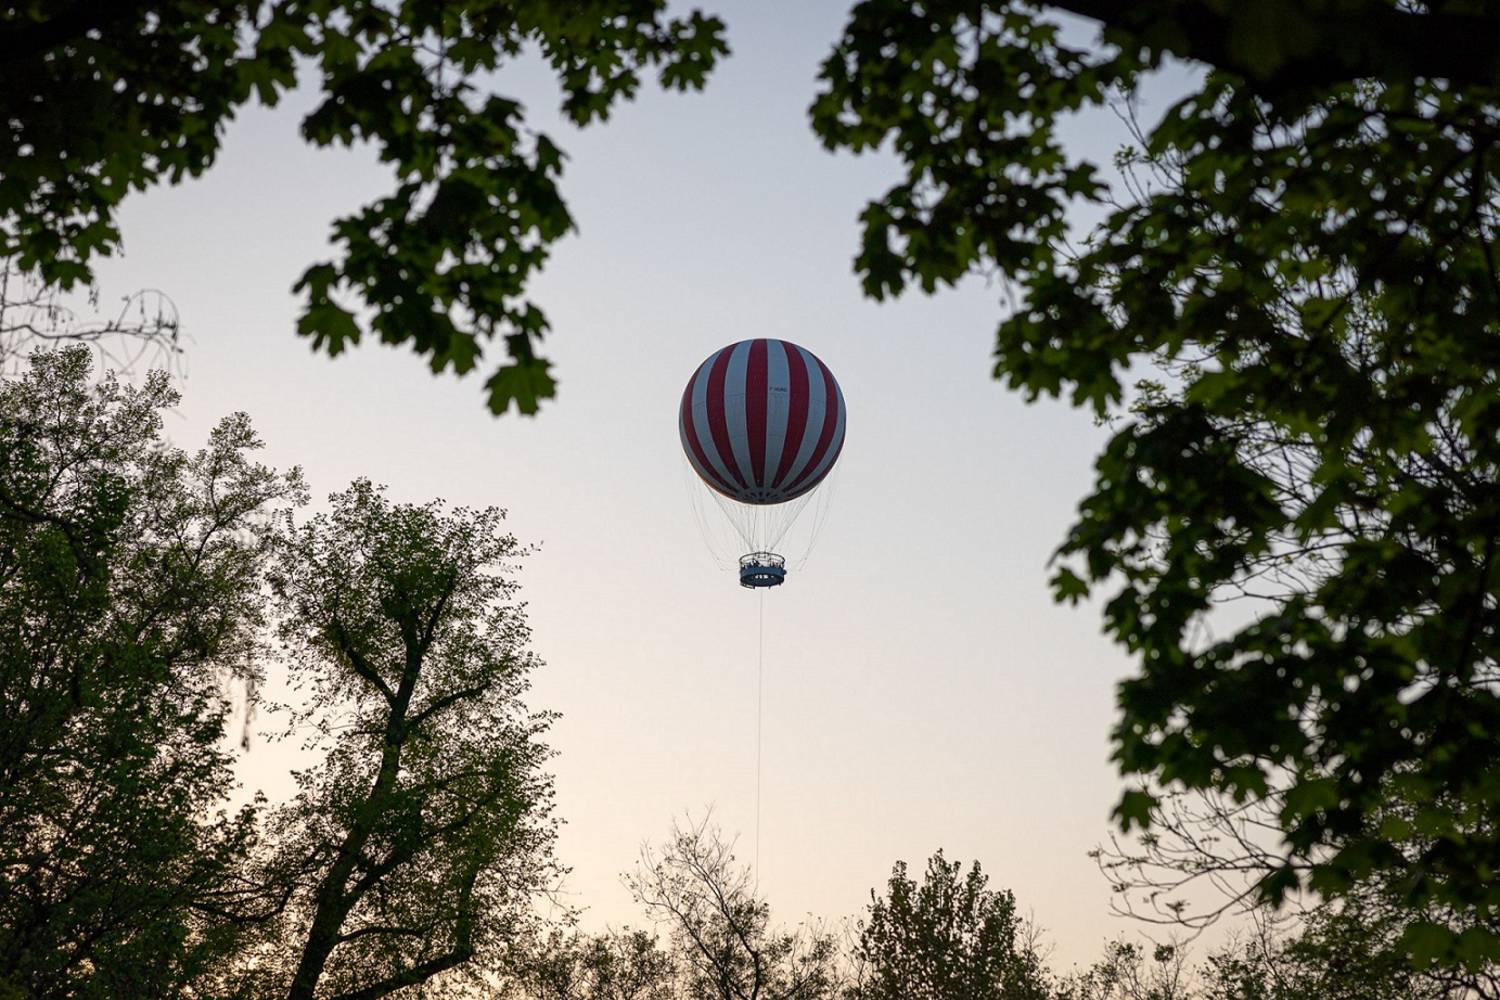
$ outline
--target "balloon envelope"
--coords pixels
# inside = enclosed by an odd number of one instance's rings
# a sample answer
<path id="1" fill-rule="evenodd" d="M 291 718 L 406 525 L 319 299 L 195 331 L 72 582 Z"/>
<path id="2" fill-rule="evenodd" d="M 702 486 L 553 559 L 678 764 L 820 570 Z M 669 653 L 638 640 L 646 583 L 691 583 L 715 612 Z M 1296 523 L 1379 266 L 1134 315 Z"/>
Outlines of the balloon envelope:
<path id="1" fill-rule="evenodd" d="M 808 350 L 782 340 L 763 338 L 743 341 L 717 351 L 703 362 L 689 381 L 680 406 L 679 429 L 683 449 L 696 474 L 716 492 L 743 504 L 778 505 L 807 494 L 829 474 L 844 444 L 846 414 L 842 392 L 828 367 Z"/>

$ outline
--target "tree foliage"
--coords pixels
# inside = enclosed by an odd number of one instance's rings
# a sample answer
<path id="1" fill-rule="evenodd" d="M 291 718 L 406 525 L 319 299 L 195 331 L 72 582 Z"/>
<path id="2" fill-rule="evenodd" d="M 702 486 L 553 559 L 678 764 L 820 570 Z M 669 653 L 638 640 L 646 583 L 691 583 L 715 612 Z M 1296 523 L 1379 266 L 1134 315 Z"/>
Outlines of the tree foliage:
<path id="1" fill-rule="evenodd" d="M 1473 975 L 1462 969 L 1442 966 L 1416 969 L 1409 960 L 1401 940 L 1406 918 L 1401 906 L 1380 905 L 1364 890 L 1356 897 L 1314 910 L 1292 934 L 1260 933 L 1211 955 L 1199 972 L 1200 994 L 1205 1000 L 1299 1000 L 1304 997 L 1319 1000 L 1494 1000 L 1497 982 L 1492 974 Z"/>
<path id="2" fill-rule="evenodd" d="M 1270 0 L 1247 5 L 1154 0 L 1122 5 L 1103 0 L 1052 0 L 1044 5 L 1098 21 L 1105 30 L 1105 39 L 1127 46 L 1145 43 L 1153 49 L 1234 73 L 1261 93 L 1271 95 L 1297 88 L 1328 86 L 1358 80 L 1403 83 L 1415 78 L 1437 78 L 1467 85 L 1491 86 L 1500 67 L 1500 45 L 1494 41 L 1500 18 L 1482 5 L 1450 2 L 1419 4 L 1390 3 L 1385 0 L 1314 0 L 1298 3 Z"/>
<path id="3" fill-rule="evenodd" d="M 1015 896 L 1007 890 L 991 890 L 977 861 L 964 873 L 960 862 L 946 860 L 940 849 L 929 860 L 920 886 L 908 874 L 905 862 L 896 862 L 883 897 L 874 893 L 854 950 L 855 982 L 844 993 L 845 1000 L 1043 1000 L 1050 996 L 1050 981 L 1036 946 L 1036 932 L 1017 913 Z"/>
<path id="4" fill-rule="evenodd" d="M 502 511 L 391 503 L 371 483 L 361 481 L 331 499 L 331 511 L 283 532 L 271 578 L 283 648 L 301 695 L 291 722 L 321 754 L 320 763 L 296 774 L 300 792 L 269 823 L 274 851 L 263 863 L 271 883 L 284 886 L 289 902 L 259 947 L 244 952 L 234 977 L 250 994 L 371 999 L 465 975 L 480 981 L 505 967 L 510 951 L 533 932 L 533 906 L 559 873 L 552 858 L 551 777 L 542 769 L 549 752 L 540 739 L 551 717 L 529 713 L 521 702 L 535 658 L 525 647 L 529 635 L 509 571 L 522 550 L 501 528 Z"/>
<path id="5" fill-rule="evenodd" d="M 60 997 L 266 996 L 372 998 L 465 974 L 480 978 L 505 968 L 515 943 L 535 935 L 535 900 L 556 877 L 544 732 L 551 717 L 527 712 L 520 700 L 535 662 L 509 568 L 522 551 L 500 528 L 500 512 L 392 504 L 364 481 L 332 499 L 332 511 L 296 526 L 290 510 L 305 500 L 299 474 L 280 475 L 252 461 L 259 443 L 243 414 L 222 420 L 202 451 L 190 455 L 162 440 L 161 414 L 179 399 L 162 372 L 133 387 L 108 373 L 94 383 L 91 350 L 34 353 L 27 369 L 0 384 L 0 897 L 0 995 Z M 259 799 L 230 812 L 233 757 L 226 735 L 237 688 L 248 712 L 274 637 L 302 692 L 289 723 L 320 756 L 297 776 L 300 794 L 268 815 Z"/>
<path id="6" fill-rule="evenodd" d="M 1107 943 L 1103 957 L 1087 969 L 1064 979 L 1057 988 L 1057 1000 L 1199 1000 L 1198 981 L 1189 965 L 1186 951 L 1172 944 L 1156 944 L 1148 948 L 1140 943 L 1122 940 Z M 1247 974 L 1241 982 L 1246 984 L 1259 982 L 1251 977 L 1261 971 L 1261 966 L 1245 963 Z M 1250 1000 L 1252 993 L 1237 1000 Z M 1313 1000 L 1319 994 L 1309 994 L 1308 1000 Z"/>
<path id="7" fill-rule="evenodd" d="M 70 0 L 0 4 L 0 179 L 0 257 L 64 290 L 91 278 L 93 260 L 119 250 L 118 206 L 127 193 L 201 174 L 216 159 L 228 121 L 253 98 L 272 105 L 303 78 L 321 98 L 302 123 L 303 136 L 315 146 L 371 144 L 392 170 L 394 190 L 332 225 L 337 256 L 308 266 L 295 288 L 304 296 L 298 332 L 334 355 L 368 335 L 390 344 L 408 344 L 437 370 L 473 370 L 490 340 L 503 338 L 509 360 L 493 369 L 486 386 L 491 409 L 530 412 L 555 389 L 546 361 L 535 350 L 548 321 L 524 291 L 553 244 L 574 226 L 558 187 L 564 154 L 548 137 L 527 127 L 520 103 L 491 91 L 489 74 L 527 49 L 537 51 L 558 77 L 564 113 L 579 126 L 605 118 L 617 101 L 635 95 L 644 71 L 654 66 L 665 88 L 700 88 L 714 62 L 727 51 L 720 21 L 697 13 L 669 18 L 663 0 L 597 0 L 560 4 L 537 0 L 408 0 L 386 5 L 340 0 Z"/>
<path id="8" fill-rule="evenodd" d="M 178 396 L 158 372 L 136 389 L 107 374 L 94 384 L 89 348 L 34 354 L 27 372 L 0 384 L 0 860 L 0 993 L 54 997 L 167 996 L 223 956 L 260 908 L 257 889 L 235 880 L 238 862 L 256 843 L 252 809 L 224 813 L 232 757 L 224 745 L 230 682 L 256 683 L 266 610 L 259 572 L 272 538 L 270 512 L 300 499 L 301 485 L 252 461 L 259 443 L 243 413 L 224 419 L 195 455 L 171 446 L 162 438 L 162 415 Z"/>
<path id="9" fill-rule="evenodd" d="M 516 1000 L 677 1000 L 678 964 L 653 933 L 628 930 L 591 935 L 553 931 L 529 961 L 524 961 L 504 996 Z"/>
<path id="10" fill-rule="evenodd" d="M 730 842 L 707 816 L 695 823 L 675 824 L 670 839 L 659 851 L 647 845 L 636 868 L 624 879 L 637 901 L 668 928 L 679 971 L 679 995 L 686 1000 L 834 1000 L 840 983 L 836 939 L 815 923 L 788 929 L 772 926 L 769 905 L 758 895 L 751 871 L 737 862 Z"/>
<path id="11" fill-rule="evenodd" d="M 1407 928 L 1406 947 L 1418 961 L 1461 965 L 1500 957 L 1500 681 L 1495 567 L 1500 529 L 1500 396 L 1496 390 L 1500 272 L 1494 251 L 1497 171 L 1493 33 L 1477 46 L 1492 71 L 1476 73 L 1469 54 L 1429 44 L 1455 28 L 1493 25 L 1495 14 L 1466 5 L 1336 1 L 1230 7 L 1213 3 L 1060 4 L 1104 19 L 1098 45 L 1072 47 L 1045 9 L 1020 2 L 910 4 L 860 2 L 824 71 L 812 121 L 829 146 L 859 150 L 891 143 L 907 174 L 865 210 L 858 269 L 875 297 L 954 282 L 975 269 L 1000 271 L 1018 302 L 997 330 L 996 375 L 1032 396 L 1056 393 L 1120 421 L 1061 553 L 1055 594 L 1066 601 L 1102 592 L 1107 630 L 1139 660 L 1139 674 L 1121 685 L 1114 759 L 1144 782 L 1118 804 L 1126 827 L 1151 823 L 1161 787 L 1214 791 L 1233 801 L 1275 804 L 1279 852 L 1257 888 L 1272 903 L 1301 887 L 1335 897 L 1379 877 L 1420 913 L 1431 906 L 1462 915 L 1463 932 L 1420 920 Z M 1122 155 L 1148 182 L 1111 190 L 1098 168 L 1063 149 L 1057 127 L 1075 110 L 1133 100 L 1145 75 L 1175 52 L 1216 66 Z M 1080 243 L 1069 240 L 1067 211 L 1081 201 L 1103 206 L 1107 218 Z M 1211 611 L 1241 595 L 1248 622 L 1210 637 Z M 1385 65 L 1373 57 L 1401 24 L 1408 52 Z M 1392 795 L 1408 806 L 1404 817 L 1368 822 Z M 1132 394 L 1142 364 L 1159 374 Z"/>
<path id="12" fill-rule="evenodd" d="M 1476 977 L 1445 967 L 1414 968 L 1399 945 L 1400 925 L 1386 922 L 1359 903 L 1322 906 L 1296 920 L 1259 921 L 1201 959 L 1194 960 L 1187 945 L 1120 938 L 1107 943 L 1102 957 L 1086 968 L 1057 978 L 1052 1000 L 1489 1000 L 1496 996 L 1493 977 Z"/>
<path id="13" fill-rule="evenodd" d="M 1279 865 L 1279 810 L 1277 800 L 1236 803 L 1221 796 L 1170 795 L 1154 810 L 1152 831 L 1134 842 L 1115 839 L 1094 854 L 1112 886 L 1117 913 L 1138 920 L 1203 929 L 1227 913 L 1249 921 L 1259 932 L 1239 949 L 1211 955 L 1212 978 L 1227 997 L 1291 998 L 1304 995 L 1349 1000 L 1359 997 L 1500 998 L 1500 964 L 1480 951 L 1466 952 L 1459 963 L 1411 963 L 1412 953 L 1425 937 L 1473 942 L 1475 922 L 1485 918 L 1467 910 L 1449 908 L 1432 899 L 1414 901 L 1405 890 L 1401 871 L 1385 870 L 1359 880 L 1333 900 L 1306 900 L 1283 918 L 1270 918 L 1258 908 L 1257 890 L 1265 872 Z M 1368 820 L 1375 829 L 1412 822 L 1416 808 L 1396 796 Z M 1416 855 L 1423 849 L 1419 839 L 1407 847 Z"/>

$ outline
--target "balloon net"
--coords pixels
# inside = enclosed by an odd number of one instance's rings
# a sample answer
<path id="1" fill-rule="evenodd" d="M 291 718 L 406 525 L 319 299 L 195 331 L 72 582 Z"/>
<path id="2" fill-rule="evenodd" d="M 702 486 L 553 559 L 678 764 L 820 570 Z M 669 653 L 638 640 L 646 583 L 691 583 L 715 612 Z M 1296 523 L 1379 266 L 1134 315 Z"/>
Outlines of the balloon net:
<path id="1" fill-rule="evenodd" d="M 770 505 L 744 504 L 724 496 L 705 484 L 685 460 L 682 466 L 686 491 L 706 547 L 717 569 L 738 571 L 740 557 L 750 552 L 772 552 L 784 557 L 788 570 L 800 569 L 805 563 L 826 521 L 836 484 L 837 467 L 813 490 L 787 503 Z"/>

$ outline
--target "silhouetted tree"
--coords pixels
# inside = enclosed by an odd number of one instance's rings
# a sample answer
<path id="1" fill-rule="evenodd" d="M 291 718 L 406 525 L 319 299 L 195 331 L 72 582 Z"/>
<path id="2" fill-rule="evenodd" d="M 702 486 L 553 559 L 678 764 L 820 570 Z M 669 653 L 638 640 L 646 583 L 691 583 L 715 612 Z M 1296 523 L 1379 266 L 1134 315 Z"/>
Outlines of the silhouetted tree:
<path id="1" fill-rule="evenodd" d="M 505 996 L 517 1000 L 675 1000 L 677 996 L 677 967 L 672 957 L 661 947 L 655 934 L 628 930 L 597 935 L 551 933 L 536 956 L 526 962 Z"/>
<path id="2" fill-rule="evenodd" d="M 548 322 L 526 293 L 526 284 L 573 222 L 557 188 L 564 155 L 546 136 L 527 128 L 520 103 L 493 92 L 493 72 L 524 49 L 536 49 L 559 78 L 564 114 L 579 126 L 605 118 L 618 100 L 632 98 L 649 66 L 670 89 L 698 88 L 725 48 L 720 21 L 697 14 L 668 18 L 664 0 L 399 0 L 391 3 L 273 0 L 70 0 L 0 8 L 0 258 L 65 290 L 92 277 L 91 262 L 121 246 L 116 208 L 128 192 L 203 173 L 217 157 L 229 119 L 253 98 L 271 105 L 300 82 L 318 93 L 318 105 L 303 119 L 302 135 L 316 146 L 370 142 L 393 171 L 393 190 L 333 225 L 334 258 L 308 267 L 296 287 L 305 297 L 297 331 L 333 355 L 369 334 L 387 343 L 409 343 L 437 369 L 472 370 L 489 341 L 502 338 L 510 360 L 494 370 L 487 384 L 491 409 L 533 411 L 555 386 L 535 348 Z"/>
<path id="3" fill-rule="evenodd" d="M 361 480 L 331 499 L 331 511 L 284 531 L 272 580 L 284 648 L 302 697 L 291 722 L 323 756 L 317 765 L 296 773 L 300 793 L 274 816 L 269 831 L 278 850 L 267 863 L 268 880 L 288 883 L 290 903 L 261 946 L 245 952 L 232 978 L 255 996 L 283 993 L 291 1000 L 325 997 L 370 1000 L 444 976 L 482 978 L 503 969 L 511 952 L 533 931 L 534 904 L 554 879 L 551 777 L 542 769 L 549 752 L 540 741 L 551 716 L 530 714 L 520 701 L 536 658 L 525 649 L 529 635 L 509 572 L 521 549 L 501 528 L 502 511 L 390 503 L 375 486 Z"/>
<path id="4" fill-rule="evenodd" d="M 270 513 L 300 499 L 297 475 L 283 477 L 251 460 L 260 444 L 243 413 L 221 420 L 200 452 L 188 454 L 163 440 L 161 417 L 179 398 L 159 372 L 134 389 L 107 372 L 94 382 L 89 349 L 34 353 L 25 372 L 0 382 L 0 995 L 48 997 L 167 997 L 234 948 L 240 928 L 275 911 L 276 900 L 263 887 L 238 880 L 239 863 L 254 847 L 253 807 L 223 812 L 233 782 L 225 735 L 232 681 L 254 687 L 266 613 L 262 575 L 271 540 Z"/>
<path id="5" fill-rule="evenodd" d="M 1262 95 L 1275 96 L 1290 90 L 1323 87 L 1360 80 L 1404 83 L 1416 78 L 1437 78 L 1467 85 L 1492 86 L 1500 63 L 1500 16 L 1482 7 L 1448 3 L 1410 5 L 1381 0 L 1315 0 L 1297 4 L 1277 2 L 1226 6 L 1210 0 L 1149 0 L 1124 5 L 1104 0 L 1050 0 L 1040 5 L 1100 22 L 1109 41 L 1123 45 L 1145 42 L 1153 49 L 1235 74 Z"/>
<path id="6" fill-rule="evenodd" d="M 896 862 L 883 897 L 872 892 L 872 902 L 860 926 L 853 957 L 855 980 L 844 993 L 846 1000 L 1046 1000 L 1050 994 L 1049 976 L 1037 949 L 1037 931 L 1017 914 L 1015 897 L 1009 890 L 991 890 L 977 861 L 964 874 L 961 862 L 945 860 L 941 849 L 930 858 L 921 885 L 908 876 L 905 862 Z"/>
<path id="7" fill-rule="evenodd" d="M 1179 795 L 1166 797 L 1158 807 L 1152 833 L 1132 844 L 1115 839 L 1096 855 L 1112 886 L 1118 910 L 1132 918 L 1202 929 L 1227 911 L 1248 915 L 1257 932 L 1238 947 L 1210 955 L 1207 997 L 1280 1000 L 1303 996 L 1337 1000 L 1410 998 L 1414 1000 L 1500 998 L 1500 967 L 1483 948 L 1489 925 L 1467 910 L 1456 911 L 1410 899 L 1400 878 L 1379 871 L 1342 886 L 1335 899 L 1303 898 L 1296 913 L 1272 919 L 1256 907 L 1258 883 L 1282 865 L 1277 847 L 1280 830 L 1273 800 L 1236 803 L 1216 797 Z M 1461 963 L 1411 963 L 1412 941 L 1431 934 L 1456 938 L 1467 951 Z M 1413 853 L 1424 849 L 1415 811 L 1397 796 L 1370 819 L 1389 828 L 1409 825 Z"/>
<path id="8" fill-rule="evenodd" d="M 1031 395 L 1064 393 L 1117 423 L 1053 581 L 1059 600 L 1101 591 L 1107 630 L 1139 660 L 1139 675 L 1122 683 L 1114 755 L 1124 773 L 1141 777 L 1116 812 L 1126 828 L 1155 825 L 1159 792 L 1183 788 L 1272 805 L 1279 862 L 1255 891 L 1273 905 L 1300 887 L 1335 896 L 1377 873 L 1423 914 L 1433 908 L 1459 915 L 1455 927 L 1415 918 L 1405 944 L 1417 960 L 1461 965 L 1477 953 L 1500 959 L 1492 877 L 1500 867 L 1500 616 L 1496 565 L 1500 538 L 1500 394 L 1496 383 L 1500 280 L 1495 248 L 1500 93 L 1492 39 L 1468 49 L 1454 39 L 1496 23 L 1496 13 L 1467 4 L 1324 0 L 1296 4 L 908 3 L 864 0 L 825 65 L 813 126 L 833 149 L 892 148 L 906 169 L 896 185 L 867 207 L 858 269 L 873 297 L 955 282 L 973 271 L 998 272 L 1013 307 L 999 325 L 996 375 Z M 1213 70 L 1120 154 L 1126 182 L 1111 191 L 1096 166 L 1063 149 L 1057 129 L 1076 110 L 1113 103 L 1132 108 L 1148 75 L 1171 53 L 1207 60 Z M 1050 6 L 1102 19 L 1097 45 L 1068 45 Z M 1243 596 L 1246 614 L 1216 638 L 1207 631 L 1219 602 Z M 1070 240 L 1070 209 L 1081 201 L 1105 214 L 1097 229 Z M 1369 823 L 1392 794 L 1407 803 L 1418 825 Z M 1131 391 L 1144 366 L 1161 374 Z"/>
<path id="9" fill-rule="evenodd" d="M 1061 980 L 1056 991 L 1056 1000 L 1206 1000 L 1188 964 L 1186 952 L 1171 944 L 1154 944 L 1149 949 L 1140 944 L 1123 940 L 1108 942 L 1104 957 L 1085 971 Z"/>
<path id="10" fill-rule="evenodd" d="M 1500 995 L 1494 975 L 1473 975 L 1452 966 L 1413 967 L 1400 943 L 1407 916 L 1399 907 L 1383 913 L 1371 900 L 1348 896 L 1337 905 L 1318 908 L 1291 934 L 1260 933 L 1211 954 L 1201 972 L 1203 1000 L 1492 1000 Z"/>
<path id="11" fill-rule="evenodd" d="M 1444 965 L 1415 970 L 1402 951 L 1393 947 L 1400 936 L 1388 927 L 1367 927 L 1361 922 L 1373 915 L 1358 904 L 1323 907 L 1296 921 L 1258 922 L 1250 935 L 1238 935 L 1197 963 L 1192 963 L 1184 946 L 1116 940 L 1108 943 L 1103 957 L 1087 969 L 1058 979 L 1052 1000 L 1488 1000 L 1496 996 L 1494 979 L 1462 976 Z"/>
<path id="12" fill-rule="evenodd" d="M 837 995 L 840 979 L 836 939 L 816 924 L 805 924 L 789 931 L 771 926 L 769 905 L 757 895 L 750 870 L 736 861 L 732 845 L 707 816 L 697 823 L 675 824 L 669 841 L 658 851 L 648 845 L 626 883 L 638 901 L 669 928 L 673 945 L 672 953 L 681 974 L 681 996 L 688 1000 L 831 1000 Z"/>

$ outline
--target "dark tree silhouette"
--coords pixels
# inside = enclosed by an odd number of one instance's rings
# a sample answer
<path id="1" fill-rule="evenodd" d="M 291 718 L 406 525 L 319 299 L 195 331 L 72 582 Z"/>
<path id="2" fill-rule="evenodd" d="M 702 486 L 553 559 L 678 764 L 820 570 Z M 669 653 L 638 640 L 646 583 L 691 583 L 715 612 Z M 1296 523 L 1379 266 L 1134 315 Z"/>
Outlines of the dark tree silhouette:
<path id="1" fill-rule="evenodd" d="M 271 579 L 284 649 L 303 695 L 290 724 L 323 754 L 320 764 L 298 773 L 299 795 L 271 818 L 268 881 L 288 886 L 289 903 L 262 946 L 242 953 L 241 987 L 260 997 L 281 991 L 291 1000 L 331 997 L 372 1000 L 440 977 L 482 977 L 502 969 L 507 955 L 533 933 L 534 906 L 559 874 L 552 859 L 551 778 L 542 768 L 549 751 L 540 741 L 552 717 L 529 713 L 521 702 L 535 658 L 527 650 L 528 631 L 508 571 L 523 551 L 501 528 L 502 511 L 391 503 L 367 481 L 331 497 L 331 510 L 283 533 Z"/>
<path id="2" fill-rule="evenodd" d="M 772 926 L 769 905 L 758 896 L 751 871 L 737 862 L 730 842 L 707 815 L 701 821 L 674 825 L 670 839 L 660 850 L 646 846 L 634 871 L 625 880 L 637 900 L 668 928 L 682 979 L 682 995 L 689 1000 L 834 1000 L 841 980 L 835 938 L 814 923 L 787 930 Z"/>
<path id="3" fill-rule="evenodd" d="M 896 862 L 883 896 L 872 892 L 872 902 L 861 924 L 854 952 L 855 981 L 844 993 L 845 1000 L 1048 1000 L 1051 981 L 1038 950 L 1036 929 L 1017 914 L 1015 896 L 1007 890 L 992 890 L 977 861 L 964 874 L 961 862 L 945 860 L 941 849 L 930 858 L 920 885 L 908 875 L 905 862 Z"/>
<path id="4" fill-rule="evenodd" d="M 91 278 L 91 262 L 120 248 L 117 207 L 128 192 L 197 175 L 212 166 L 228 121 L 253 98 L 274 105 L 305 69 L 322 100 L 303 122 L 303 136 L 318 147 L 370 142 L 393 171 L 391 192 L 333 225 L 334 257 L 308 266 L 297 286 L 305 301 L 297 331 L 332 355 L 368 336 L 412 347 L 437 370 L 473 370 L 490 341 L 500 339 L 508 356 L 486 382 L 491 409 L 533 412 L 555 387 L 537 347 L 548 321 L 526 294 L 527 283 L 573 224 L 558 185 L 564 154 L 548 137 L 527 127 L 520 103 L 491 91 L 491 73 L 526 48 L 536 48 L 558 76 L 564 113 L 579 126 L 605 118 L 617 101 L 633 97 L 650 67 L 669 89 L 699 88 L 726 47 L 717 18 L 666 16 L 664 0 L 407 0 L 378 4 L 346 0 L 123 0 L 0 5 L 0 180 L 0 258 L 64 291 Z"/>
<path id="5" fill-rule="evenodd" d="M 170 996 L 236 948 L 241 929 L 275 911 L 274 892 L 239 879 L 240 861 L 255 848 L 254 807 L 227 814 L 221 811 L 232 787 L 231 758 L 224 744 L 231 680 L 254 686 L 266 613 L 261 573 L 271 540 L 271 512 L 300 499 L 299 479 L 280 476 L 252 461 L 259 443 L 243 413 L 224 419 L 196 455 L 171 447 L 161 436 L 161 416 L 178 398 L 159 372 L 134 389 L 107 373 L 94 383 L 89 349 L 35 353 L 25 373 L 0 382 L 0 860 L 0 994 L 42 997 Z"/>
<path id="6" fill-rule="evenodd" d="M 1279 861 L 1255 889 L 1270 904 L 1301 888 L 1336 896 L 1372 876 L 1400 888 L 1415 914 L 1405 944 L 1417 959 L 1461 966 L 1477 954 L 1500 960 L 1500 903 L 1488 874 L 1500 868 L 1500 604 L 1495 566 L 1500 536 L 1500 395 L 1496 384 L 1500 281 L 1496 252 L 1500 86 L 1494 81 L 1492 38 L 1468 49 L 1445 42 L 1496 17 L 1469 5 L 1380 2 L 1059 4 L 863 1 L 825 65 L 812 123 L 830 148 L 861 150 L 889 145 L 906 166 L 903 177 L 865 210 L 858 268 L 873 297 L 952 283 L 977 270 L 1000 274 L 1014 306 L 998 325 L 996 375 L 1031 396 L 1064 394 L 1116 423 L 1053 580 L 1059 600 L 1100 594 L 1107 631 L 1138 660 L 1139 673 L 1121 685 L 1114 759 L 1139 782 L 1118 803 L 1124 826 L 1153 826 L 1161 792 L 1187 788 L 1272 805 Z M 1061 147 L 1058 125 L 1077 109 L 1135 100 L 1144 78 L 1174 52 L 1218 66 L 1120 155 L 1157 182 L 1109 189 L 1099 169 Z M 1063 8 L 1104 19 L 1097 45 L 1066 45 L 1055 12 Z M 1078 202 L 1099 205 L 1105 221 L 1079 239 L 1069 238 L 1069 211 Z M 1247 596 L 1248 623 L 1209 632 L 1222 601 Z M 1369 823 L 1393 794 L 1411 809 L 1412 823 Z M 1450 927 L 1420 918 L 1431 906 L 1459 916 Z"/>

